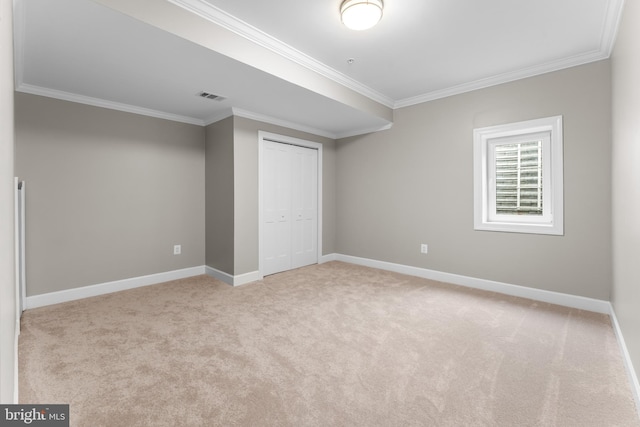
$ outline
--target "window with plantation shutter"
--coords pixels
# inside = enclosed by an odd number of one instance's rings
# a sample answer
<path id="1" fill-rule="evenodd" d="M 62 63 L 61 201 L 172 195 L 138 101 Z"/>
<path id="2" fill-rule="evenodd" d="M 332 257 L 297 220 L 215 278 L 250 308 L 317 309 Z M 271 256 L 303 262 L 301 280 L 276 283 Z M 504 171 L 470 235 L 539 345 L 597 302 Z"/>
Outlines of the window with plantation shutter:
<path id="1" fill-rule="evenodd" d="M 531 215 L 542 215 L 543 192 L 542 181 L 542 140 L 531 141 L 508 144 L 502 144 L 495 147 L 496 209 L 496 214 Z"/>
<path id="2" fill-rule="evenodd" d="M 563 234 L 562 155 L 562 116 L 483 128 L 474 130 L 474 229 L 483 230 L 547 234 Z"/>

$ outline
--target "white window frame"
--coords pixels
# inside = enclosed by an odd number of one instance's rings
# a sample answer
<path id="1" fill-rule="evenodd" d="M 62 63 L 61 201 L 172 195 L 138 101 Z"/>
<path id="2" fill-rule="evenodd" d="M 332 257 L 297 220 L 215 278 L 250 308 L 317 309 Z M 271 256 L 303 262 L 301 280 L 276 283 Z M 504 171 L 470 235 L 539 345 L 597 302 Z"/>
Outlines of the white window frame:
<path id="1" fill-rule="evenodd" d="M 474 129 L 474 229 L 478 230 L 557 235 L 564 235 L 563 192 L 563 141 L 562 116 L 550 117 L 520 122 Z M 543 215 L 515 215 L 497 214 L 496 209 L 495 164 L 495 146 L 529 141 L 533 139 L 542 140 Z"/>

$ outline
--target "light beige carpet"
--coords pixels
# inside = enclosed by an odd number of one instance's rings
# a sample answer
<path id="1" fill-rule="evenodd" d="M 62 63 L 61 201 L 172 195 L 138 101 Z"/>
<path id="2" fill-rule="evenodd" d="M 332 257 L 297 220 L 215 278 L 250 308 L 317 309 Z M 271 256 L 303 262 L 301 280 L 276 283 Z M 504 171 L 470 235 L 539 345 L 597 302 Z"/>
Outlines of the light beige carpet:
<path id="1" fill-rule="evenodd" d="M 276 274 L 256 283 L 234 288 L 208 277 L 200 276 L 24 312 L 20 342 L 20 402 L 25 403 L 70 403 L 71 425 L 78 426 L 619 426 L 640 426 L 617 342 L 607 316 L 520 299 L 337 262 Z"/>

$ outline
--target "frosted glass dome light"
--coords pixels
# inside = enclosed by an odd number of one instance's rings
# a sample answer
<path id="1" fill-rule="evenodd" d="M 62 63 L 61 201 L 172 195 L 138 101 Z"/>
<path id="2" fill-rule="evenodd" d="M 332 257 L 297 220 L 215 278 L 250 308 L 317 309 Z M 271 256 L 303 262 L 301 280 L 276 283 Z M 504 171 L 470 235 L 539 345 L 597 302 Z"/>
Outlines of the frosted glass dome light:
<path id="1" fill-rule="evenodd" d="M 340 8 L 341 18 L 345 26 L 353 30 L 364 30 L 372 27 L 378 23 L 382 17 L 383 11 L 383 0 L 344 0 Z"/>

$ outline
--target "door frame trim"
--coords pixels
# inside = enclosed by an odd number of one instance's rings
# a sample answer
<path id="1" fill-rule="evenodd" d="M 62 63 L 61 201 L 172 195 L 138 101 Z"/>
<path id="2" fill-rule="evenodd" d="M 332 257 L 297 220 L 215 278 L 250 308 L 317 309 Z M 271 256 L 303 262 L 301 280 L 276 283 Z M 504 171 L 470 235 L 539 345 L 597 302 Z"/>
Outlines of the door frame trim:
<path id="1" fill-rule="evenodd" d="M 258 229 L 259 273 L 260 279 L 264 278 L 263 271 L 263 205 L 263 182 L 262 178 L 263 172 L 263 148 L 265 140 L 273 142 L 298 146 L 306 148 L 314 149 L 318 150 L 317 181 L 317 260 L 319 264 L 322 255 L 323 215 L 323 195 L 322 191 L 323 187 L 323 145 L 320 143 L 287 136 L 264 131 L 258 131 L 258 179 L 259 183 L 258 187 L 259 219 Z"/>

